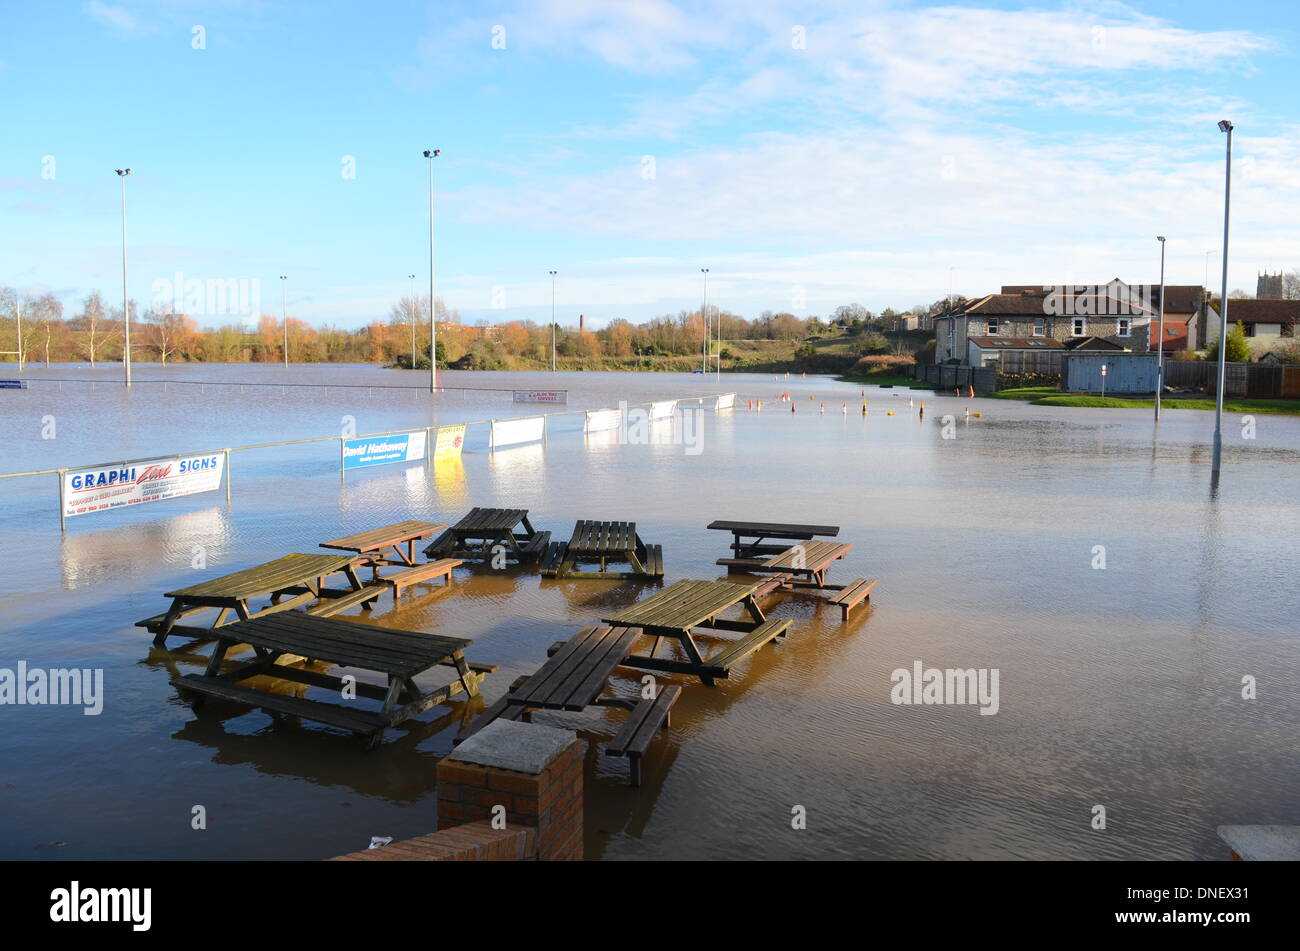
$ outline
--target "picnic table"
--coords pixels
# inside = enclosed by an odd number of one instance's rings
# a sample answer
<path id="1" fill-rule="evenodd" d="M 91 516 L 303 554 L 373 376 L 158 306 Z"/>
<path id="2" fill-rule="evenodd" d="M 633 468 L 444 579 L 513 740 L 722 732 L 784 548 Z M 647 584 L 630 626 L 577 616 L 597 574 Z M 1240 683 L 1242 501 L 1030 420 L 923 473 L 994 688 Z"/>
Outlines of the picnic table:
<path id="1" fill-rule="evenodd" d="M 836 537 L 841 529 L 837 526 L 741 521 L 716 520 L 707 525 L 708 529 L 730 532 L 734 538 L 731 545 L 732 557 L 718 560 L 717 564 L 728 566 L 729 572 L 740 571 L 761 566 L 768 556 L 779 554 L 789 549 L 791 541 L 809 541 L 819 536 Z M 779 543 L 768 542 L 767 539 L 780 539 Z"/>
<path id="2" fill-rule="evenodd" d="M 644 634 L 655 637 L 649 655 L 630 655 L 624 664 L 641 669 L 697 675 L 705 685 L 712 685 L 715 678 L 727 678 L 731 667 L 777 637 L 784 636 L 791 621 L 766 619 L 758 603 L 760 583 L 744 584 L 721 581 L 683 580 L 613 616 L 601 620 L 616 627 L 640 628 Z M 730 642 L 706 661 L 692 635 L 694 628 L 745 633 L 743 638 Z M 655 656 L 664 638 L 677 641 L 688 659 L 662 658 Z M 736 605 L 742 605 L 747 618 L 725 619 L 718 616 Z"/>
<path id="3" fill-rule="evenodd" d="M 462 653 L 472 640 L 375 626 L 337 618 L 325 618 L 290 612 L 235 622 L 217 629 L 218 642 L 203 674 L 176 675 L 171 682 L 198 709 L 209 696 L 340 727 L 364 737 L 370 749 L 378 745 L 386 728 L 396 725 L 464 691 L 470 698 L 477 695 L 478 685 L 495 666 L 468 663 Z M 240 685 L 241 681 L 262 675 L 333 690 L 346 697 L 345 685 L 359 697 L 383 702 L 380 711 L 286 695 Z M 348 668 L 379 672 L 387 677 L 386 687 L 277 663 L 282 658 L 302 656 Z M 454 668 L 457 677 L 445 686 L 426 691 L 413 679 L 436 665 Z M 227 650 L 240 642 L 252 646 L 257 657 L 230 670 L 221 670 Z"/>
<path id="4" fill-rule="evenodd" d="M 408 520 L 391 525 L 369 530 L 321 543 L 321 547 L 351 551 L 362 557 L 359 563 L 370 565 L 373 573 L 371 581 L 391 587 L 395 602 L 406 587 L 440 577 L 450 584 L 453 569 L 463 563 L 458 559 L 440 559 L 419 565 L 415 559 L 415 541 L 424 539 L 447 529 L 446 525 L 413 520 Z M 384 575 L 380 574 L 380 566 L 400 566 L 403 570 Z"/>
<path id="5" fill-rule="evenodd" d="M 243 621 L 302 607 L 318 601 L 309 611 L 325 617 L 357 604 L 366 604 L 378 598 L 382 591 L 380 587 L 364 585 L 356 573 L 357 555 L 346 555 L 293 553 L 266 563 L 165 593 L 173 601 L 166 612 L 135 623 L 155 634 L 154 645 L 161 648 L 170 635 L 210 639 L 214 631 L 227 624 L 232 611 Z M 211 628 L 178 624 L 179 619 L 213 608 L 219 610 Z M 326 588 L 325 578 L 342 573 L 349 585 L 345 588 Z M 270 605 L 257 609 L 250 603 L 259 598 L 270 598 Z"/>
<path id="6" fill-rule="evenodd" d="M 415 566 L 415 543 L 447 529 L 446 525 L 414 520 L 408 520 L 320 543 L 323 548 L 343 550 L 365 556 L 364 564 L 372 565 L 377 579 L 380 566 Z M 386 553 L 391 547 L 392 553 Z"/>
<path id="7" fill-rule="evenodd" d="M 633 644 L 643 633 L 636 628 L 602 626 L 585 628 L 568 641 L 553 645 L 547 662 L 533 675 L 520 678 L 505 695 L 462 731 L 454 740 L 457 745 L 496 719 L 527 720 L 534 709 L 581 711 L 590 706 L 621 707 L 630 712 L 621 729 L 605 749 L 607 755 L 628 756 L 631 767 L 631 783 L 640 786 L 642 756 L 657 731 L 670 725 L 670 711 L 683 689 L 676 685 L 665 685 L 652 696 L 638 700 L 612 696 L 602 696 L 615 669 L 626 661 Z"/>
<path id="8" fill-rule="evenodd" d="M 551 532 L 539 532 L 533 529 L 526 509 L 505 509 L 476 507 L 431 543 L 424 551 L 431 558 L 456 557 L 463 558 L 474 557 L 490 560 L 497 545 L 503 546 L 507 555 L 520 561 L 540 559 L 547 550 Z M 517 526 L 522 526 L 522 531 L 516 531 Z"/>
<path id="9" fill-rule="evenodd" d="M 663 578 L 662 545 L 646 545 L 638 535 L 635 522 L 578 520 L 569 542 L 552 542 L 541 561 L 541 572 L 544 576 L 559 578 L 605 578 L 612 579 Z M 599 562 L 599 570 L 582 570 L 579 565 L 585 562 Z M 609 571 L 610 563 L 628 565 L 627 571 Z"/>

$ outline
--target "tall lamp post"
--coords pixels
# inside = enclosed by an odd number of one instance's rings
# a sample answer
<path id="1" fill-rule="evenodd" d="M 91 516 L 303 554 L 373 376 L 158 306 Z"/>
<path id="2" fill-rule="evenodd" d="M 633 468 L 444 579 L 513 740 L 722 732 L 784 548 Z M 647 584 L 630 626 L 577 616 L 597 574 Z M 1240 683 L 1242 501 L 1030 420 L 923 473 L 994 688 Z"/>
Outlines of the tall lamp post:
<path id="1" fill-rule="evenodd" d="M 433 182 L 433 159 L 441 154 L 439 149 L 423 150 L 423 154 L 428 160 L 429 221 L 430 275 L 430 295 L 430 393 L 436 392 L 436 314 L 435 291 L 434 199 Z"/>
<path id="2" fill-rule="evenodd" d="M 1158 343 L 1157 360 L 1157 386 L 1154 404 L 1154 419 L 1158 422 L 1160 418 L 1161 398 L 1163 388 L 1164 336 L 1164 315 L 1165 311 L 1164 290 L 1166 236 L 1156 236 L 1160 243 L 1161 261 L 1160 267 L 1159 318 L 1157 338 Z"/>
<path id="3" fill-rule="evenodd" d="M 414 371 L 416 365 L 416 326 L 418 315 L 418 304 L 415 297 L 414 284 L 415 274 L 409 274 L 407 278 L 411 281 L 410 288 L 410 292 L 409 305 L 411 309 L 410 316 L 411 342 L 411 366 Z"/>
<path id="4" fill-rule="evenodd" d="M 131 357 L 129 301 L 127 287 L 127 241 L 126 218 L 126 178 L 133 171 L 129 168 L 114 170 L 120 179 L 121 187 L 122 256 L 123 298 L 124 330 L 124 373 L 125 385 L 129 388 L 131 384 Z"/>
<path id="5" fill-rule="evenodd" d="M 1226 374 L 1226 346 L 1228 301 L 1227 296 L 1231 167 L 1233 123 L 1228 120 L 1221 120 L 1218 124 L 1219 130 L 1226 134 L 1225 188 L 1224 201 L 1224 236 L 1221 256 L 1222 266 L 1220 309 L 1220 322 L 1216 394 L 1216 410 L 1212 460 L 1212 480 L 1217 483 L 1220 471 L 1222 450 L 1222 415 Z"/>
<path id="6" fill-rule="evenodd" d="M 704 340 L 703 361 L 702 370 L 707 373 L 708 363 L 708 343 L 709 339 L 708 302 L 707 290 L 709 268 L 701 268 L 700 270 L 703 276 L 703 300 L 702 317 L 704 329 Z"/>
<path id="7" fill-rule="evenodd" d="M 280 275 L 279 278 L 281 282 L 282 292 L 282 322 L 283 344 L 283 361 L 285 369 L 288 369 L 289 365 L 288 357 L 289 353 L 287 325 L 286 285 L 287 279 L 287 275 Z"/>
<path id="8" fill-rule="evenodd" d="M 552 288 L 551 315 L 551 334 L 552 338 L 551 371 L 552 373 L 556 372 L 556 309 L 555 305 L 556 297 L 556 270 L 549 270 L 548 273 L 551 277 Z"/>

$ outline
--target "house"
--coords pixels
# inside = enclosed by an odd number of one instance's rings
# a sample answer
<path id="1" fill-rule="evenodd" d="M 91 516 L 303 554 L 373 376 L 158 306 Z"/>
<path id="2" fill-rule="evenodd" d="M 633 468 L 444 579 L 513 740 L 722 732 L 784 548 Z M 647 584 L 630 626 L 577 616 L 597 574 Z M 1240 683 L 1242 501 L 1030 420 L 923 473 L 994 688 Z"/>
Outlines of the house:
<path id="1" fill-rule="evenodd" d="M 1062 342 L 1046 337 L 973 336 L 968 338 L 968 348 L 964 364 L 974 367 L 986 367 L 1000 363 L 1003 355 L 1007 353 L 1032 353 L 1063 352 L 1066 348 Z"/>
<path id="2" fill-rule="evenodd" d="M 1227 309 L 1227 320 L 1232 326 L 1240 322 L 1255 359 L 1276 348 L 1295 342 L 1297 322 L 1300 322 L 1300 300 L 1272 299 L 1229 299 Z M 1209 310 L 1215 316 L 1206 322 L 1205 337 L 1207 346 L 1217 340 L 1219 332 L 1219 320 L 1216 302 Z"/>
<path id="3" fill-rule="evenodd" d="M 1062 344 L 1083 338 L 1101 338 L 1118 344 L 1120 349 L 1144 352 L 1148 349 L 1148 329 L 1153 313 L 1148 297 L 1141 288 L 1131 287 L 1116 279 L 1108 284 L 1095 286 L 1053 285 L 1006 285 L 1000 293 L 965 301 L 960 306 L 935 318 L 936 362 L 952 360 L 963 362 L 969 358 L 971 339 L 977 337 L 1009 337 L 1026 340 L 1055 340 Z"/>

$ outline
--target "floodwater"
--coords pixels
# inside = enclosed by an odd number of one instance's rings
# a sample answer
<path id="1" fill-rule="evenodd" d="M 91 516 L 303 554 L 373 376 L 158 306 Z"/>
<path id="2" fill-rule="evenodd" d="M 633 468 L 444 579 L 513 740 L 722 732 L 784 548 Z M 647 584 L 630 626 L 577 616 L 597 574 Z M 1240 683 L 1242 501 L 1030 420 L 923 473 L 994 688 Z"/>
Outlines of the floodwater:
<path id="1" fill-rule="evenodd" d="M 522 414 L 508 389 L 568 388 L 570 410 L 735 390 L 734 412 L 703 411 L 698 445 L 659 441 L 627 445 L 608 435 L 583 437 L 580 415 L 551 419 L 546 443 L 489 452 L 484 427 L 472 427 L 460 461 L 354 469 L 340 481 L 336 442 L 234 453 L 232 502 L 220 491 L 70 519 L 61 537 L 55 476 L 0 481 L 0 668 L 103 668 L 105 701 L 99 717 L 70 706 L 0 706 L 0 856 L 11 859 L 196 858 L 323 858 L 366 846 L 371 835 L 411 836 L 435 829 L 435 761 L 447 752 L 467 705 L 447 703 L 390 732 L 376 752 L 328 728 L 210 702 L 198 719 L 167 682 L 173 673 L 199 671 L 207 649 L 156 651 L 134 622 L 166 608 L 161 592 L 407 517 L 450 522 L 474 505 L 528 508 L 534 525 L 566 538 L 576 518 L 635 519 L 643 538 L 664 545 L 667 580 L 721 577 L 728 537 L 703 527 L 718 518 L 838 524 L 853 549 L 830 578 L 878 577 L 874 603 L 846 622 L 812 596 L 778 595 L 768 613 L 795 621 L 784 641 L 753 656 L 713 689 L 688 680 L 668 737 L 651 745 L 642 789 L 628 786 L 625 761 L 599 754 L 621 713 L 537 714 L 536 722 L 579 729 L 590 744 L 586 813 L 588 858 L 1223 859 L 1217 824 L 1300 822 L 1296 545 L 1300 519 L 1300 418 L 1260 415 L 1248 440 L 1240 416 L 1227 416 L 1224 476 L 1216 497 L 1209 488 L 1210 413 L 1169 410 L 1156 430 L 1148 411 L 1084 410 L 870 388 L 864 417 L 858 387 L 821 378 L 647 374 L 445 374 L 447 391 L 430 400 L 421 374 L 366 367 L 136 367 L 137 386 L 126 392 L 117 367 L 29 369 L 30 390 L 0 392 L 0 470 L 11 472 L 336 434 L 351 416 L 359 433 Z M 473 638 L 469 658 L 498 665 L 473 712 L 544 661 L 546 646 L 655 589 L 635 582 L 547 581 L 526 570 L 459 569 L 451 589 L 413 588 L 395 611 L 388 596 L 371 615 L 375 623 Z M 997 714 L 972 706 L 891 703 L 892 671 L 925 667 L 997 670 Z M 246 385 L 329 381 L 350 389 Z M 206 807 L 207 830 L 190 828 L 195 805 Z"/>

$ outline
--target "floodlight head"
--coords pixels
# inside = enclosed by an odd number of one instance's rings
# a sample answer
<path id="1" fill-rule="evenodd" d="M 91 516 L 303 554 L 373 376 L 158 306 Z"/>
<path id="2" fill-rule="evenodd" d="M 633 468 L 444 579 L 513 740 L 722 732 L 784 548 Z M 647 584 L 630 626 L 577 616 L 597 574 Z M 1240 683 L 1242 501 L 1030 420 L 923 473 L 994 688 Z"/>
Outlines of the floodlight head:
<path id="1" fill-rule="evenodd" d="M 1217 124 L 1220 131 L 1227 133 L 1232 131 L 1234 127 L 1231 121 L 1227 120 L 1222 120 Z"/>
<path id="2" fill-rule="evenodd" d="M 1166 237 L 1164 236 L 1157 236 L 1157 240 L 1163 243 L 1164 242 L 1166 241 Z"/>
<path id="3" fill-rule="evenodd" d="M 440 153 L 440 149 L 435 149 L 431 150 L 424 150 L 423 155 L 427 158 L 437 157 Z"/>

